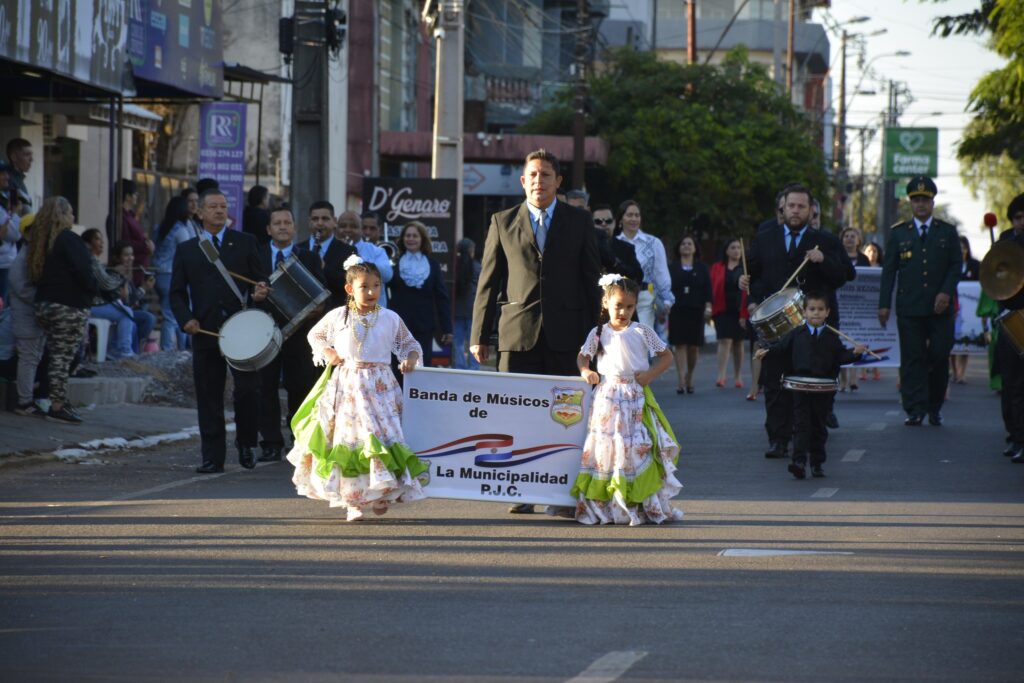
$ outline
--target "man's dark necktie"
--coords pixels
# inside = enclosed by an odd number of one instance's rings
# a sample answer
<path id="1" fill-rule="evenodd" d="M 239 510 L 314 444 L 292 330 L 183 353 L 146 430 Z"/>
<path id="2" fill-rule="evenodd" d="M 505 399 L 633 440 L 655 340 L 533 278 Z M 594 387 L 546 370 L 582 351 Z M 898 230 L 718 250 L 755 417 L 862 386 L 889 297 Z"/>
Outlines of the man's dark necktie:
<path id="1" fill-rule="evenodd" d="M 317 239 L 314 238 L 314 250 L 317 255 L 322 257 L 321 250 L 321 242 Z"/>
<path id="2" fill-rule="evenodd" d="M 791 228 L 789 231 L 789 243 L 788 256 L 791 260 L 795 257 L 796 253 L 798 237 L 799 237 L 800 230 Z"/>
<path id="3" fill-rule="evenodd" d="M 281 267 L 282 263 L 285 261 L 283 251 L 278 250 L 276 254 L 274 265 L 275 270 Z"/>
<path id="4" fill-rule="evenodd" d="M 926 241 L 927 236 L 928 226 L 927 224 L 922 224 L 921 229 L 921 240 L 922 242 Z"/>
<path id="5" fill-rule="evenodd" d="M 221 243 L 219 238 L 215 235 L 211 238 L 216 251 L 217 250 L 219 252 L 221 248 Z"/>

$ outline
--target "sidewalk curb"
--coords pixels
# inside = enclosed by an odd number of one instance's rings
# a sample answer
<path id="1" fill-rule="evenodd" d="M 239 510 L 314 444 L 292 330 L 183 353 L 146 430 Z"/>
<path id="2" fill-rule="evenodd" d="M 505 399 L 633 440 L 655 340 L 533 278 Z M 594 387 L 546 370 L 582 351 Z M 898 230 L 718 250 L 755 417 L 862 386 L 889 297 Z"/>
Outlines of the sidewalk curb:
<path id="1" fill-rule="evenodd" d="M 132 438 L 118 437 L 99 438 L 79 443 L 73 446 L 63 447 L 48 452 L 26 451 L 0 454 L 0 467 L 51 461 L 61 461 L 74 464 L 81 463 L 94 456 L 111 451 L 148 449 L 164 444 L 194 439 L 199 433 L 199 427 L 195 425 L 178 431 Z M 228 422 L 225 426 L 225 431 L 229 433 L 236 430 L 235 422 Z"/>

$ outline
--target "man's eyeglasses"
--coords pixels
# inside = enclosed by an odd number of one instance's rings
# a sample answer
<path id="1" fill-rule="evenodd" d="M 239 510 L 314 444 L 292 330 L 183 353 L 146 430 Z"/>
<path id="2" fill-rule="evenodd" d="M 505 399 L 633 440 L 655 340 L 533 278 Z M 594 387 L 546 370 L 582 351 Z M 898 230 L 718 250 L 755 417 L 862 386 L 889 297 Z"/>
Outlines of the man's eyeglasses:
<path id="1" fill-rule="evenodd" d="M 614 223 L 614 219 L 610 218 L 606 219 L 594 218 L 594 225 L 610 225 Z"/>

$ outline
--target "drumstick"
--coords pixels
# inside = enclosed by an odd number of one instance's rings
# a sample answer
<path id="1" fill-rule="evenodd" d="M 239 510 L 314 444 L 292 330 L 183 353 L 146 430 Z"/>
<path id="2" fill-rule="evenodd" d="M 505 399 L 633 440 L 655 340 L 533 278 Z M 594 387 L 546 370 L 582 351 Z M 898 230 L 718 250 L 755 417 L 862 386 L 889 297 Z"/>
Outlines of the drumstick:
<path id="1" fill-rule="evenodd" d="M 195 330 L 199 333 L 205 334 L 211 336 L 220 338 L 222 335 L 219 334 L 214 332 L 201 329 L 200 329 Z"/>
<path id="2" fill-rule="evenodd" d="M 744 276 L 748 274 L 746 257 L 745 254 L 744 240 L 741 237 L 740 241 L 741 253 L 741 259 L 743 272 Z"/>
<path id="3" fill-rule="evenodd" d="M 849 336 L 845 334 L 839 330 L 830 325 L 826 325 L 826 327 L 842 338 L 852 343 L 856 346 L 861 344 Z M 867 353 L 879 360 L 882 360 L 882 358 L 869 349 L 867 349 Z"/>
<path id="4" fill-rule="evenodd" d="M 237 279 L 247 283 L 255 286 L 259 284 L 258 282 L 229 270 L 228 273 L 233 277 Z"/>
<path id="5" fill-rule="evenodd" d="M 804 260 L 780 289 L 780 291 L 785 290 L 796 277 L 800 271 L 809 261 L 809 257 L 805 256 Z"/>

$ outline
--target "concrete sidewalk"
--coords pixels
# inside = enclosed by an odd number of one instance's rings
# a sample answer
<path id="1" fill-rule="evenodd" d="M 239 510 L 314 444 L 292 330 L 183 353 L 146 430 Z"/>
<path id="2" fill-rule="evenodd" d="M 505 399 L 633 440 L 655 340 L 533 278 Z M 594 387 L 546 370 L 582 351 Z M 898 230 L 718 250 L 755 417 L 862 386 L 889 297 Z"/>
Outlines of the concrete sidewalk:
<path id="1" fill-rule="evenodd" d="M 52 422 L 42 418 L 20 416 L 12 412 L 0 411 L 0 463 L 16 462 L 22 455 L 53 454 L 63 449 L 93 449 L 118 446 L 123 441 L 152 440 L 159 435 L 176 435 L 163 440 L 182 440 L 195 437 L 197 426 L 196 408 L 188 408 L 126 403 L 93 406 L 78 409 L 84 423 L 75 426 Z"/>

